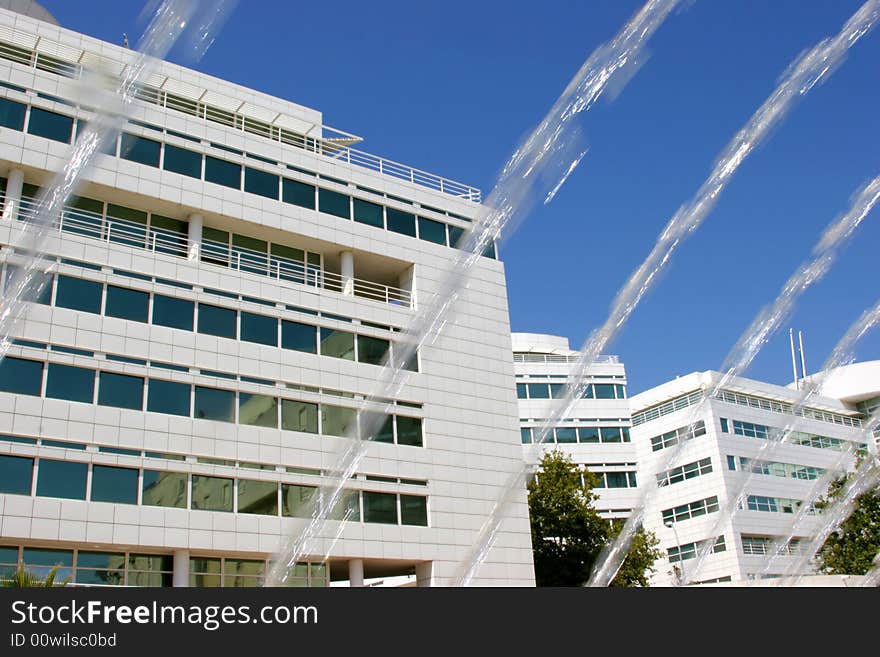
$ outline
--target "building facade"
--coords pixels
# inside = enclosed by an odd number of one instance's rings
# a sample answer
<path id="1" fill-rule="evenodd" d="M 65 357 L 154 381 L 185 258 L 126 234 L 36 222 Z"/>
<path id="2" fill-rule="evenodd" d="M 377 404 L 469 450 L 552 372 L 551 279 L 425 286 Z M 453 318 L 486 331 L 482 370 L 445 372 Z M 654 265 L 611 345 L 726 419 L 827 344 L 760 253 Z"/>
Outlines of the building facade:
<path id="1" fill-rule="evenodd" d="M 825 394 L 810 397 L 806 406 L 801 406 L 802 393 L 795 389 L 737 377 L 726 382 L 715 397 L 708 396 L 721 380 L 722 374 L 713 371 L 685 375 L 632 397 L 632 434 L 642 478 L 656 477 L 658 488 L 646 498 L 644 526 L 659 538 L 663 557 L 655 563 L 654 585 L 671 585 L 682 579 L 695 583 L 732 582 L 783 576 L 801 552 L 803 538 L 813 535 L 821 519 L 809 512 L 781 555 L 766 569 L 774 541 L 790 536 L 793 519 L 817 482 L 826 472 L 853 468 L 856 453 L 865 448 L 862 428 L 863 414 L 857 407 Z M 784 444 L 772 445 L 788 429 L 792 431 Z M 744 496 L 739 506 L 735 502 L 741 489 Z M 697 571 L 700 553 L 707 555 Z"/>
<path id="2" fill-rule="evenodd" d="M 22 564 L 40 574 L 56 563 L 76 584 L 259 586 L 270 558 L 303 523 L 303 509 L 341 450 L 360 402 L 372 392 L 385 355 L 440 283 L 460 236 L 481 207 L 478 189 L 350 148 L 359 138 L 323 128 L 322 113 L 163 61 L 141 87 L 128 122 L 107 153 L 98 154 L 78 194 L 55 221 L 45 247 L 52 278 L 43 295 L 32 300 L 0 370 L 0 569 Z M 349 520 L 335 542 L 336 521 L 317 550 L 295 569 L 291 584 L 325 586 L 331 581 L 415 574 L 421 585 L 448 583 L 469 549 L 508 473 L 520 459 L 504 267 L 490 252 L 475 268 L 470 286 L 459 295 L 457 319 L 434 344 L 421 350 L 387 420 L 347 488 Z M 26 238 L 38 192 L 66 165 L 71 142 L 93 114 L 80 85 L 84 70 L 117 81 L 133 52 L 4 8 L 0 13 L 0 171 L 4 199 L 0 235 L 3 285 L 29 255 L 16 247 Z M 477 574 L 475 585 L 531 585 L 534 581 L 525 491 L 489 559 Z"/>
<path id="3" fill-rule="evenodd" d="M 575 464 L 585 466 L 599 477 L 599 485 L 594 491 L 598 497 L 594 505 L 602 516 L 608 518 L 626 518 L 638 500 L 636 447 L 631 439 L 629 401 L 626 396 L 627 381 L 624 364 L 615 356 L 602 356 L 589 370 L 588 378 L 590 382 L 583 399 L 579 400 L 570 415 L 547 436 L 542 452 L 558 449 L 569 456 Z M 533 440 L 538 440 L 537 432 L 552 411 L 566 384 L 574 363 L 578 361 L 579 353 L 570 349 L 567 338 L 543 334 L 513 333 L 512 340 L 521 434 L 525 459 L 529 457 Z"/>

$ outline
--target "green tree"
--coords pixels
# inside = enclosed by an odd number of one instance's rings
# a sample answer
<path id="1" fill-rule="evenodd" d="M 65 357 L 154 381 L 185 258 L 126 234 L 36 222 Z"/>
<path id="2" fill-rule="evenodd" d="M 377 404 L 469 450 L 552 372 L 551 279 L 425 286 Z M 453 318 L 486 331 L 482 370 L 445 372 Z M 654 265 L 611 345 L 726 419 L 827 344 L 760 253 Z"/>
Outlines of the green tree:
<path id="1" fill-rule="evenodd" d="M 600 516 L 592 504 L 597 497 L 592 490 L 598 482 L 594 474 L 574 464 L 569 457 L 557 450 L 545 454 L 541 460 L 539 475 L 528 484 L 528 496 L 537 586 L 581 586 L 588 580 L 591 569 L 601 549 L 619 530 L 618 526 Z M 660 553 L 656 550 L 657 540 L 652 534 L 641 531 L 635 536 L 630 552 L 611 586 L 647 586 L 647 577 Z"/>
<path id="2" fill-rule="evenodd" d="M 855 507 L 852 513 L 840 526 L 838 530 L 830 535 L 817 555 L 819 570 L 824 573 L 837 574 L 864 575 L 873 567 L 872 560 L 880 550 L 880 493 L 875 489 L 864 493 L 856 499 Z M 830 488 L 828 495 L 815 505 L 819 508 L 826 508 L 840 498 L 846 487 L 847 480 L 842 478 L 835 481 Z"/>
<path id="3" fill-rule="evenodd" d="M 30 588 L 43 587 L 48 588 L 57 586 L 62 587 L 67 585 L 68 579 L 56 583 L 57 574 L 60 566 L 55 566 L 50 570 L 45 579 L 41 579 L 29 571 L 24 568 L 19 568 L 6 577 L 2 581 L 2 586 L 6 588 Z"/>

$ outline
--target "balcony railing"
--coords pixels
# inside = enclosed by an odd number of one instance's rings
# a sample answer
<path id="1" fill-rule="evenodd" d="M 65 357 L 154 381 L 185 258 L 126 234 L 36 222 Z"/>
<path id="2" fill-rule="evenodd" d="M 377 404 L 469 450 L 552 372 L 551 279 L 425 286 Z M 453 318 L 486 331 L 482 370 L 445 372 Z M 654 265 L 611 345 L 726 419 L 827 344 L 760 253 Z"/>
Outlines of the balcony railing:
<path id="1" fill-rule="evenodd" d="M 290 283 L 324 289 L 397 306 L 412 307 L 411 291 L 361 279 L 346 279 L 340 275 L 296 260 L 204 239 L 201 246 L 201 262 L 272 278 L 285 284 Z M 188 257 L 190 244 L 187 235 L 169 230 L 148 226 L 120 218 L 94 213 L 66 205 L 60 218 L 51 225 L 54 230 L 184 258 Z M 32 198 L 22 197 L 20 204 L 18 219 L 26 223 L 34 218 L 36 204 Z M 0 205 L 5 205 L 5 197 L 0 194 Z"/>
<path id="2" fill-rule="evenodd" d="M 543 354 L 537 353 L 513 353 L 513 361 L 516 363 L 575 363 L 579 361 L 580 355 Z M 619 363 L 619 357 L 616 355 L 598 355 L 593 362 L 597 364 L 615 364 Z"/>

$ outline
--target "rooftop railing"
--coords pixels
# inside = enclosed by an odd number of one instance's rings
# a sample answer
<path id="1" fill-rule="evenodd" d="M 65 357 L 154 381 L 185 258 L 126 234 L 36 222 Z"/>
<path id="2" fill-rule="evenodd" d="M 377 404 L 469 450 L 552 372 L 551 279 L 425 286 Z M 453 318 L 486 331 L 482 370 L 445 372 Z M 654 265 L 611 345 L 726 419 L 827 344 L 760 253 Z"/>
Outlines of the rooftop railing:
<path id="1" fill-rule="evenodd" d="M 396 306 L 413 307 L 411 291 L 357 278 L 348 279 L 315 265 L 311 265 L 292 259 L 204 239 L 201 246 L 201 262 L 272 278 L 285 284 L 303 285 L 351 295 Z M 187 235 L 69 206 L 65 206 L 60 218 L 51 224 L 54 230 L 178 257 L 187 258 L 190 245 Z M 25 225 L 35 216 L 35 203 L 32 198 L 22 197 L 18 217 Z M 0 204 L 5 203 L 5 197 L 0 194 Z"/>
<path id="2" fill-rule="evenodd" d="M 579 361 L 579 355 L 544 354 L 536 353 L 513 353 L 513 361 L 516 363 L 575 363 Z M 593 362 L 597 364 L 618 364 L 620 361 L 618 355 L 599 355 Z"/>

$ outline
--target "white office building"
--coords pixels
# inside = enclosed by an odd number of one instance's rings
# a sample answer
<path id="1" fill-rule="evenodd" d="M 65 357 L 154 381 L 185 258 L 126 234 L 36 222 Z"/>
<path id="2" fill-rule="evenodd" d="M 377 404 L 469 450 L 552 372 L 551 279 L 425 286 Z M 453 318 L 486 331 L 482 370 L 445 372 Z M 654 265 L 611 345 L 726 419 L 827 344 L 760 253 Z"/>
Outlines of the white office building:
<path id="1" fill-rule="evenodd" d="M 336 459 L 361 400 L 372 392 L 385 354 L 438 287 L 460 236 L 481 207 L 479 189 L 351 148 L 360 138 L 323 127 L 321 112 L 167 63 L 160 63 L 144 83 L 124 131 L 96 161 L 44 244 L 52 278 L 44 294 L 31 302 L 0 370 L 0 571 L 23 565 L 40 575 L 60 563 L 62 576 L 78 584 L 237 586 L 260 585 L 268 562 L 288 536 L 303 526 L 303 507 Z M 351 519 L 334 543 L 335 521 L 318 549 L 295 568 L 291 584 L 326 587 L 330 581 L 414 575 L 421 585 L 450 583 L 511 470 L 521 461 L 504 266 L 490 253 L 479 262 L 442 337 L 417 355 L 411 375 L 347 489 Z M 29 257 L 15 246 L 24 242 L 39 189 L 67 164 L 71 141 L 94 114 L 80 81 L 85 70 L 116 81 L 133 55 L 132 51 L 59 27 L 45 14 L 0 10 L 0 169 L 3 209 L 0 225 L 0 284 Z M 475 580 L 476 585 L 532 585 L 534 581 L 525 490 Z M 624 402 L 607 401 L 608 413 L 625 424 Z"/>
<path id="2" fill-rule="evenodd" d="M 542 452 L 558 449 L 569 456 L 575 464 L 584 466 L 599 477 L 599 486 L 593 491 L 599 496 L 594 505 L 602 516 L 608 518 L 626 518 L 637 501 L 636 448 L 630 437 L 630 406 L 626 396 L 626 369 L 615 355 L 601 356 L 589 369 L 586 392 L 566 418 L 546 437 Z M 565 387 L 574 363 L 578 361 L 579 353 L 570 349 L 567 338 L 543 334 L 513 333 L 512 339 L 520 424 L 524 454 L 527 459 L 540 426 L 549 418 Z"/>
<path id="3" fill-rule="evenodd" d="M 802 549 L 804 538 L 813 535 L 821 517 L 807 514 L 784 553 L 766 568 L 774 540 L 788 536 L 795 516 L 814 485 L 829 469 L 852 468 L 855 458 L 852 454 L 865 447 L 862 435 L 863 409 L 856 404 L 877 396 L 877 363 L 867 364 L 873 374 L 858 381 L 851 377 L 838 378 L 838 392 L 824 388 L 801 408 L 802 393 L 793 386 L 785 387 L 738 377 L 727 382 L 716 397 L 705 400 L 721 379 L 720 372 L 690 373 L 632 397 L 632 437 L 637 450 L 640 477 L 656 477 L 661 486 L 647 500 L 643 525 L 658 536 L 663 556 L 657 561 L 653 584 L 670 585 L 682 576 L 693 583 L 732 582 L 784 575 Z M 733 514 L 725 513 L 745 483 L 745 501 Z M 792 432 L 784 444 L 772 445 L 793 421 Z M 697 572 L 698 557 L 706 544 L 713 546 Z M 670 455 L 680 449 L 677 457 L 670 463 Z"/>

